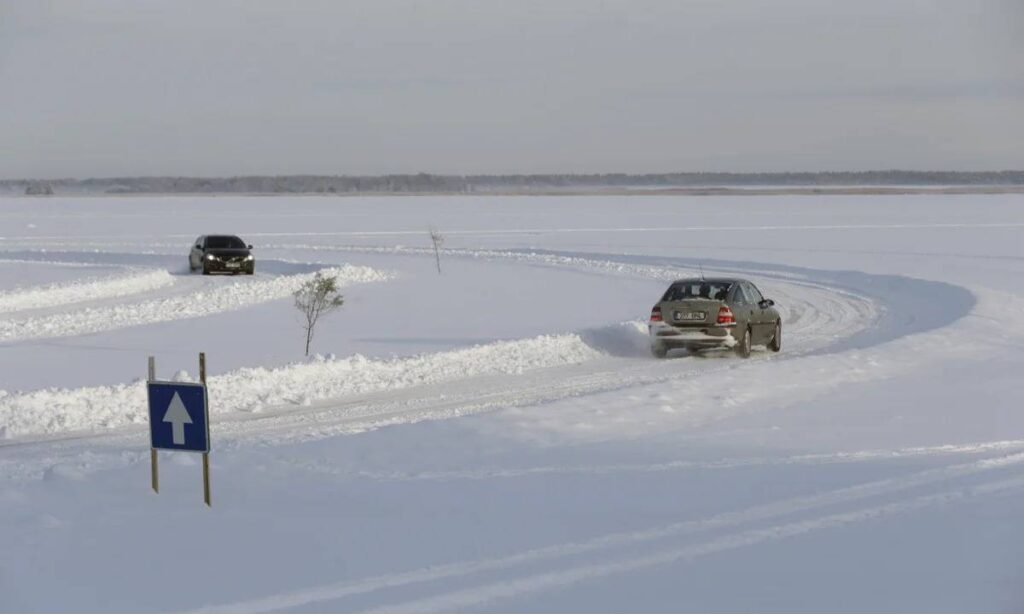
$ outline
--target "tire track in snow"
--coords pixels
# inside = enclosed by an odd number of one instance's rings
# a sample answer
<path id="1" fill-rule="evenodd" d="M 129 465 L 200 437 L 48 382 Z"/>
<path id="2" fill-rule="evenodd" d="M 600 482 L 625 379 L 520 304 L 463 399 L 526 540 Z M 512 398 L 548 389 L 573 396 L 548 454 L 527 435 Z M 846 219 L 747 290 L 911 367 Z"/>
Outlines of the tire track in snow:
<path id="1" fill-rule="evenodd" d="M 805 465 L 825 465 L 888 460 L 897 460 L 946 455 L 971 455 L 1014 450 L 1024 450 L 1024 439 L 989 442 L 865 450 L 845 452 L 806 454 L 779 457 L 749 457 L 727 458 L 707 461 L 675 460 L 656 463 L 571 466 L 557 465 L 516 468 L 503 468 L 459 470 L 455 471 L 393 472 L 343 471 L 329 464 L 280 460 L 282 464 L 315 473 L 345 478 L 396 482 L 506 479 L 550 475 L 604 475 L 618 473 L 655 473 L 692 470 L 722 470 L 750 467 Z"/>
<path id="2" fill-rule="evenodd" d="M 580 555 L 640 545 L 758 522 L 775 521 L 784 517 L 839 505 L 850 504 L 995 470 L 1010 468 L 1024 463 L 1024 452 L 1006 456 L 926 470 L 908 475 L 869 482 L 825 492 L 761 504 L 740 511 L 719 513 L 702 519 L 682 521 L 639 531 L 610 533 L 587 540 L 547 546 L 501 557 L 432 566 L 411 571 L 325 585 L 233 603 L 197 608 L 190 613 L 223 614 L 242 612 L 267 612 L 338 600 L 383 589 L 464 577 L 490 571 L 503 570 Z M 1024 487 L 1024 476 L 1012 479 L 910 498 L 900 501 L 724 535 L 706 542 L 653 554 L 600 565 L 586 565 L 490 584 L 381 608 L 379 612 L 427 612 L 473 606 L 609 575 L 628 572 L 734 548 L 898 513 L 905 513 L 940 503 Z"/>
<path id="3" fill-rule="evenodd" d="M 817 531 L 835 528 L 912 512 L 982 496 L 991 496 L 1024 489 L 1024 476 L 965 488 L 945 491 L 888 504 L 865 507 L 815 518 L 735 533 L 684 547 L 662 551 L 651 555 L 628 558 L 609 563 L 584 565 L 561 570 L 492 583 L 399 604 L 368 609 L 363 612 L 377 614 L 425 614 L 433 612 L 459 610 L 523 596 L 528 594 L 561 588 L 618 574 L 631 573 L 767 542 L 778 541 Z"/>
<path id="4" fill-rule="evenodd" d="M 741 275 L 754 281 L 764 292 L 775 300 L 783 320 L 787 349 L 803 349 L 813 345 L 820 347 L 852 335 L 877 323 L 883 314 L 884 306 L 855 291 L 841 289 L 809 278 L 806 271 L 764 268 L 752 271 L 733 263 L 716 262 L 714 270 L 705 263 L 704 272 L 708 274 Z M 670 282 L 683 277 L 694 277 L 700 274 L 698 267 L 672 262 L 677 259 L 642 258 L 597 254 L 568 254 L 546 250 L 505 250 L 445 248 L 444 255 L 468 259 L 509 261 L 555 268 L 566 268 L 613 275 Z M 300 244 L 269 244 L 266 249 L 278 249 L 434 257 L 432 249 L 415 247 L 345 246 L 331 246 Z M 656 300 L 657 296 L 651 296 L 652 305 Z"/>

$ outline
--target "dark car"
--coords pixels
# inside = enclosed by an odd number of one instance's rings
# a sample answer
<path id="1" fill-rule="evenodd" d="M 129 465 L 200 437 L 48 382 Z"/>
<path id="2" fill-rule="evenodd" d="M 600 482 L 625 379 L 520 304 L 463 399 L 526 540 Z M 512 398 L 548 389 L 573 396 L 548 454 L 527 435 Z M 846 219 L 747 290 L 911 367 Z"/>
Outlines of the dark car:
<path id="1" fill-rule="evenodd" d="M 651 313 L 649 327 L 652 354 L 663 359 L 669 350 L 679 348 L 692 351 L 710 348 L 733 348 L 740 357 L 749 357 L 752 345 L 764 345 L 773 352 L 780 352 L 782 331 L 781 316 L 774 307 L 774 301 L 764 298 L 754 284 L 742 279 L 728 278 L 700 279 L 684 279 L 673 282 Z"/>
<path id="2" fill-rule="evenodd" d="M 255 269 L 255 259 L 251 253 L 252 245 L 248 245 L 237 236 L 227 235 L 211 235 L 198 237 L 190 250 L 189 259 L 189 266 L 191 271 L 202 269 L 203 274 L 209 274 L 213 272 L 244 273 L 252 275 Z"/>

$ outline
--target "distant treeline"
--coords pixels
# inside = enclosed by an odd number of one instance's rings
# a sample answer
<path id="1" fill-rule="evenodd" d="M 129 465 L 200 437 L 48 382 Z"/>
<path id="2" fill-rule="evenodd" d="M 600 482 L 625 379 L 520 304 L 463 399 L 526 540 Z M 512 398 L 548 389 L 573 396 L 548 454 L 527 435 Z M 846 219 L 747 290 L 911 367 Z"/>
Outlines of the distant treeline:
<path id="1" fill-rule="evenodd" d="M 369 176 L 330 176 L 316 175 L 248 176 L 217 178 L 177 177 L 127 177 L 123 178 L 36 180 L 0 180 L 0 191 L 42 195 L 50 193 L 134 194 L 235 193 L 337 193 L 341 194 L 538 192 L 638 188 L 848 186 L 1024 186 L 1024 171 L 963 172 L 886 170 L 882 171 L 844 172 L 729 173 L 723 172 L 691 172 L 648 174 L 623 174 L 446 175 L 425 174 Z"/>

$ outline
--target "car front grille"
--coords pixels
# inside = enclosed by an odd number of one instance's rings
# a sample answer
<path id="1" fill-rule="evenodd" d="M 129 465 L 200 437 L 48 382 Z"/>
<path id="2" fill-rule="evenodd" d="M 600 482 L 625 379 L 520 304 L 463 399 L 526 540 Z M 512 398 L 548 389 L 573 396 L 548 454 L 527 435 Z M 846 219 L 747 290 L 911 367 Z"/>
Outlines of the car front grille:
<path id="1" fill-rule="evenodd" d="M 246 262 L 246 256 L 218 256 L 215 261 L 221 264 L 242 264 Z"/>

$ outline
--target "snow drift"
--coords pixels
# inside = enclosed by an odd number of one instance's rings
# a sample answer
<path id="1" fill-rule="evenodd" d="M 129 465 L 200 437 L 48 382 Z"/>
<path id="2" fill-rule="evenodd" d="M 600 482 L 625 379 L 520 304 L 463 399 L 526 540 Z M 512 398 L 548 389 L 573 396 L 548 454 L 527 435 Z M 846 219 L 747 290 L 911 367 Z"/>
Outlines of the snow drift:
<path id="1" fill-rule="evenodd" d="M 274 407 L 303 407 L 319 401 L 390 389 L 445 382 L 478 375 L 516 374 L 533 369 L 580 363 L 604 356 L 603 352 L 588 344 L 580 334 L 563 334 L 487 344 L 463 349 L 387 360 L 372 360 L 360 355 L 342 358 L 316 357 L 307 362 L 269 369 L 260 367 L 246 368 L 208 378 L 211 413 L 255 412 Z M 129 384 L 73 389 L 46 389 L 24 393 L 0 392 L 0 431 L 11 437 L 54 434 L 72 431 L 104 429 L 146 422 L 146 394 L 144 380 Z M 625 327 L 618 333 L 603 336 L 617 339 L 616 344 L 623 344 L 629 329 Z M 188 375 L 180 374 L 175 379 L 186 379 Z"/>
<path id="2" fill-rule="evenodd" d="M 77 280 L 72 282 L 50 284 L 0 293 L 0 314 L 24 310 L 55 307 L 95 300 L 122 297 L 151 291 L 173 284 L 174 278 L 168 271 L 136 269 L 121 275 L 103 278 Z"/>
<path id="3" fill-rule="evenodd" d="M 246 279 L 220 285 L 214 290 L 206 289 L 188 294 L 160 299 L 89 308 L 63 313 L 18 319 L 0 320 L 0 343 L 28 339 L 59 337 L 93 333 L 133 326 L 189 318 L 206 316 L 255 304 L 287 297 L 312 277 L 315 272 L 258 279 Z M 391 275 L 368 267 L 346 265 L 322 270 L 325 275 L 337 275 L 339 287 L 355 284 L 387 280 Z"/>

